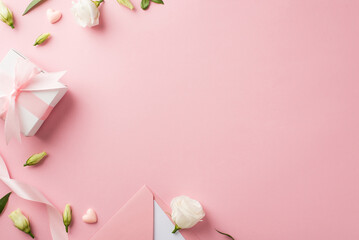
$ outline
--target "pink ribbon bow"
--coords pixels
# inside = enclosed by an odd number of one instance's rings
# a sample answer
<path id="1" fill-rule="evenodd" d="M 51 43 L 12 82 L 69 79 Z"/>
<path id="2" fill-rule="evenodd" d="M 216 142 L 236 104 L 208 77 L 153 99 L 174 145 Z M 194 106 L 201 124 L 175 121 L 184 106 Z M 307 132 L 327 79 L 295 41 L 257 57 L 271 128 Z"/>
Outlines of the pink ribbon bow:
<path id="1" fill-rule="evenodd" d="M 19 59 L 16 65 L 14 75 L 13 77 L 3 72 L 0 72 L 0 116 L 5 117 L 5 135 L 7 144 L 14 137 L 21 141 L 21 120 L 19 116 L 19 107 L 24 107 L 39 119 L 45 119 L 52 108 L 32 93 L 34 92 L 60 89 L 63 87 L 58 81 L 66 72 L 60 72 L 50 73 L 42 72 L 33 64 L 29 60 Z"/>

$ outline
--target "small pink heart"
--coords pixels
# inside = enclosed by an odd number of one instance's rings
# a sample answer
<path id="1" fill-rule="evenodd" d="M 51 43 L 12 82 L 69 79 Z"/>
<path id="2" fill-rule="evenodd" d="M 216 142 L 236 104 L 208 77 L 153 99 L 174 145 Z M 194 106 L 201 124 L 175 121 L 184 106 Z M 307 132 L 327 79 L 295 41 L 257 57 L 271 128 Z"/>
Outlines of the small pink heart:
<path id="1" fill-rule="evenodd" d="M 89 208 L 91 209 L 88 209 L 85 215 L 84 214 L 82 218 L 83 222 L 91 224 L 94 223 L 98 222 L 97 221 L 97 217 L 96 213 L 93 209 Z"/>
<path id="2" fill-rule="evenodd" d="M 54 10 L 52 9 L 48 9 L 47 12 L 47 17 L 49 21 L 49 22 L 53 24 L 57 22 L 61 19 L 62 15 L 63 14 L 59 11 Z"/>

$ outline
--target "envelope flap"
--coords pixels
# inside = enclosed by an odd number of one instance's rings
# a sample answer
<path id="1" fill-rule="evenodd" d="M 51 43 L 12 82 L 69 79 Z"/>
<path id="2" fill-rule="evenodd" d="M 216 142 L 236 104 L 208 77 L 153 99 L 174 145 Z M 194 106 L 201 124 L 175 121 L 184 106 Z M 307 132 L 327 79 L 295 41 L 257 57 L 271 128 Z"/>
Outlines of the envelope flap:
<path id="1" fill-rule="evenodd" d="M 154 205 L 154 240 L 185 240 L 185 239 L 179 231 L 173 235 L 172 230 L 174 229 L 174 225 L 170 219 L 168 217 L 167 213 L 163 211 L 163 209 L 159 206 L 157 202 L 155 200 Z M 190 240 L 192 239 L 187 239 Z"/>
<path id="2" fill-rule="evenodd" d="M 153 202 L 154 198 L 152 192 L 146 187 L 144 187 L 136 193 L 109 221 L 105 226 L 96 233 L 91 240 L 136 240 L 153 240 Z"/>

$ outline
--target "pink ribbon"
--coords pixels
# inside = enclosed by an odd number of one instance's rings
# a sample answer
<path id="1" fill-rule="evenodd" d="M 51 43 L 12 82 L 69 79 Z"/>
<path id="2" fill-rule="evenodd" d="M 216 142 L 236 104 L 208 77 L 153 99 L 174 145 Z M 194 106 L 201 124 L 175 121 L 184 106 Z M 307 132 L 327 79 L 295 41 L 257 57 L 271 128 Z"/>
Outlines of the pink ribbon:
<path id="1" fill-rule="evenodd" d="M 20 131 L 21 133 L 21 120 L 19 116 L 19 106 L 22 106 L 32 113 L 39 119 L 44 120 L 53 108 L 37 97 L 33 92 L 55 90 L 62 88 L 63 86 L 59 84 L 58 80 L 66 73 L 64 72 L 60 72 L 50 73 L 42 72 L 33 64 L 29 60 L 19 59 L 16 65 L 14 78 L 5 73 L 0 72 L 0 97 L 0 115 L 5 116 L 5 135 L 7 144 L 14 137 L 20 141 L 21 141 Z"/>
<path id="2" fill-rule="evenodd" d="M 68 236 L 66 232 L 62 221 L 62 217 L 60 213 L 46 198 L 42 193 L 35 188 L 25 183 L 23 183 L 13 179 L 11 179 L 4 161 L 0 155 L 0 180 L 4 182 L 16 195 L 26 200 L 37 202 L 41 203 L 46 205 L 48 214 L 51 234 L 53 240 L 68 240 Z"/>

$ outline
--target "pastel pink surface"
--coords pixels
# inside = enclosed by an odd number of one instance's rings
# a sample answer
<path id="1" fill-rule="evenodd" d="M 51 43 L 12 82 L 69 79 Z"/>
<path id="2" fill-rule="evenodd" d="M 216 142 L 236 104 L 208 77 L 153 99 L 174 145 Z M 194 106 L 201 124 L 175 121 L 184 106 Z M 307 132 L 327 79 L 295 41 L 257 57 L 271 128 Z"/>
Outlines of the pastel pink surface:
<path id="1" fill-rule="evenodd" d="M 46 1 L 22 18 L 21 14 L 29 1 L 5 1 L 15 14 L 15 30 L 0 22 L 1 40 L 0 56 L 4 56 L 11 47 L 16 49 L 47 71 L 69 70 L 62 81 L 69 86 L 69 92 L 54 109 L 35 137 L 24 138 L 21 145 L 13 141 L 8 147 L 0 137 L 0 151 L 6 162 L 13 178 L 24 181 L 37 187 L 61 210 L 69 202 L 73 207 L 74 221 L 70 228 L 69 237 L 73 240 L 87 240 L 104 225 L 143 184 L 149 185 L 168 204 L 173 197 L 184 194 L 201 201 L 208 215 L 192 230 L 203 240 L 227 239 L 214 232 L 216 228 L 243 240 L 358 239 L 359 193 L 357 186 L 359 179 L 359 110 L 358 105 L 359 95 L 358 68 L 359 54 L 358 1 L 325 1 L 315 0 L 293 1 L 229 0 L 225 2 L 211 1 L 166 1 L 164 5 L 152 4 L 147 12 L 140 10 L 140 1 L 133 1 L 137 11 L 131 12 L 114 1 L 107 0 L 101 7 L 101 25 L 92 29 L 83 29 L 76 25 L 70 11 L 71 1 Z M 18 207 L 30 218 L 32 229 L 38 240 L 50 240 L 46 210 L 43 206 L 22 200 L 13 195 L 0 220 L 1 239 L 23 239 L 27 236 L 13 227 L 7 215 Z M 32 154 L 45 150 L 50 154 L 41 165 L 31 168 L 22 168 L 24 161 Z M 43 19 L 47 8 L 59 9 L 63 14 L 63 19 L 53 26 Z M 96 209 L 99 219 L 96 225 L 85 225 L 80 219 L 89 206 Z M 40 48 L 33 48 L 32 43 L 42 32 L 50 32 L 53 38 Z M 0 183 L 0 196 L 9 190 Z M 2 124 L 0 122 L 0 136 L 4 136 Z"/>

